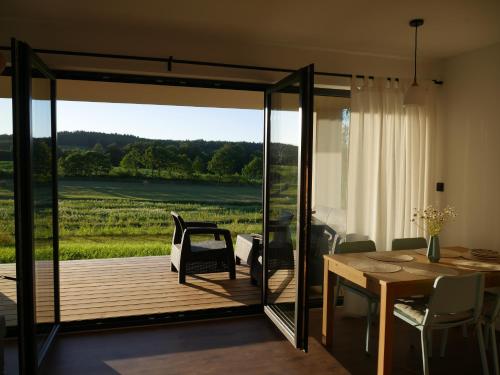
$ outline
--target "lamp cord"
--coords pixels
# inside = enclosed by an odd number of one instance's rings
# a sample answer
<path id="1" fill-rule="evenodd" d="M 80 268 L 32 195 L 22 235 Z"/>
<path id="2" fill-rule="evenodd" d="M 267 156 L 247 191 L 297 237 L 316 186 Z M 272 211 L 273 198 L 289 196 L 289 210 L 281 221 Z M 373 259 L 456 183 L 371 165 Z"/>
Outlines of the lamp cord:
<path id="1" fill-rule="evenodd" d="M 417 40 L 418 26 L 415 26 L 415 34 L 414 53 L 414 82 L 412 83 L 416 84 L 417 82 Z"/>

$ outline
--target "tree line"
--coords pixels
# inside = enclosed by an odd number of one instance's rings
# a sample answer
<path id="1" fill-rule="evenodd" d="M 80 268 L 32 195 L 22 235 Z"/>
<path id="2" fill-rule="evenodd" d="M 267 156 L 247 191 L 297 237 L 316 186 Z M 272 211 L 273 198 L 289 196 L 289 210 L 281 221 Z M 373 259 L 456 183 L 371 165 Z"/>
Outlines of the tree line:
<path id="1" fill-rule="evenodd" d="M 88 177 L 99 176 L 126 176 L 137 177 L 194 179 L 230 176 L 236 181 L 240 178 L 261 182 L 263 170 L 263 143 L 192 140 L 181 141 L 175 140 L 150 140 L 130 135 L 80 131 L 58 133 L 58 150 L 57 154 L 59 174 L 63 176 Z M 297 146 L 273 143 L 271 147 L 271 163 L 282 165 L 297 165 Z M 12 135 L 0 135 L 0 161 L 12 161 Z M 49 147 L 37 147 L 41 161 L 49 159 Z M 47 154 L 47 159 L 40 155 Z"/>
<path id="2" fill-rule="evenodd" d="M 114 142 L 104 146 L 100 143 L 94 143 L 90 149 L 88 139 L 84 137 L 85 144 L 72 142 L 70 147 L 64 144 L 59 136 L 58 166 L 60 174 L 64 176 L 103 176 L 113 174 L 158 178 L 167 177 L 194 178 L 199 175 L 208 174 L 216 176 L 238 175 L 250 180 L 262 180 L 262 144 L 245 142 L 212 142 L 200 140 L 190 141 L 156 141 L 142 139 L 135 137 L 132 142 L 126 144 Z M 99 134 L 99 139 L 111 140 L 115 138 Z M 122 135 L 117 135 L 118 140 L 123 140 Z M 77 137 L 83 136 L 82 132 L 78 132 Z"/>

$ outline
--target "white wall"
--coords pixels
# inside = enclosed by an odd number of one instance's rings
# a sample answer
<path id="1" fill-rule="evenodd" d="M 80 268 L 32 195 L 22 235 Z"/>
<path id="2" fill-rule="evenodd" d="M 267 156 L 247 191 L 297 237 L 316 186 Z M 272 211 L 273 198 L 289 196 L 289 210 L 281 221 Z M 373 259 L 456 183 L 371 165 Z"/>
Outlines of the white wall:
<path id="1" fill-rule="evenodd" d="M 445 114 L 442 143 L 443 161 L 443 170 L 442 174 L 445 184 L 445 191 L 442 197 L 444 203 L 455 206 L 459 214 L 458 218 L 445 229 L 442 240 L 443 244 L 496 249 L 500 250 L 500 43 L 490 47 L 464 54 L 448 60 L 444 63 L 444 104 Z"/>

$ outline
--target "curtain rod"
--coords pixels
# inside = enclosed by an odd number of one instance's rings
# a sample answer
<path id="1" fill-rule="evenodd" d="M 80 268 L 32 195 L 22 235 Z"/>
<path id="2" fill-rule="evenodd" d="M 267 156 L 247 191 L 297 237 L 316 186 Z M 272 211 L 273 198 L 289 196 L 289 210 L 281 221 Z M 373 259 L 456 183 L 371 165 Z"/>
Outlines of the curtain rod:
<path id="1" fill-rule="evenodd" d="M 167 64 L 167 71 L 172 71 L 172 63 L 181 64 L 203 66 L 238 69 L 254 70 L 291 73 L 297 71 L 293 69 L 260 66 L 222 63 L 205 61 L 200 61 L 180 59 L 175 59 L 172 55 L 167 58 L 114 54 L 97 53 L 93 52 L 69 51 L 56 50 L 33 48 L 34 52 L 44 54 L 91 57 L 117 59 L 141 61 L 161 62 Z M 322 72 L 317 71 L 314 75 L 351 78 L 355 75 L 348 73 Z M 0 50 L 10 50 L 10 47 L 0 46 Z M 431 80 L 437 84 L 442 84 L 444 81 L 436 80 Z M 365 77 L 359 75 L 355 77 Z"/>

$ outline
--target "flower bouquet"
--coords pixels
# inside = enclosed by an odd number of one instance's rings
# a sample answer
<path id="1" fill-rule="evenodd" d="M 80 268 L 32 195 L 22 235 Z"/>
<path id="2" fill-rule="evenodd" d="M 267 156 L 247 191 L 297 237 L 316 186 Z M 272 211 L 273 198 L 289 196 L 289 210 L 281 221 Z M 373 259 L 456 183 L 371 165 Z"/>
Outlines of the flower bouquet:
<path id="1" fill-rule="evenodd" d="M 439 209 L 430 205 L 424 209 L 414 209 L 413 217 L 411 221 L 415 224 L 430 236 L 427 252 L 427 256 L 430 262 L 439 262 L 440 257 L 439 235 L 444 225 L 457 216 L 455 209 L 452 207 L 448 206 L 443 209 Z"/>

